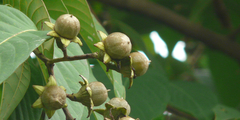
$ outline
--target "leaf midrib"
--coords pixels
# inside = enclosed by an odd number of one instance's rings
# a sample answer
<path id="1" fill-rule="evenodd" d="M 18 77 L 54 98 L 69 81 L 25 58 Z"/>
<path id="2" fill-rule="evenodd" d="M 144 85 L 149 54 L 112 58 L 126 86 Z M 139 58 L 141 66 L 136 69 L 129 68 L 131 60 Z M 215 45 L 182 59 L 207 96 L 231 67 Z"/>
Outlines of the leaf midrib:
<path id="1" fill-rule="evenodd" d="M 33 31 L 38 31 L 34 29 L 28 29 L 17 33 L 16 33 L 2 41 L 1 43 L 0 41 L 0 45 L 1 45 L 9 40 L 14 37 L 16 37 L 16 36 L 26 32 Z"/>

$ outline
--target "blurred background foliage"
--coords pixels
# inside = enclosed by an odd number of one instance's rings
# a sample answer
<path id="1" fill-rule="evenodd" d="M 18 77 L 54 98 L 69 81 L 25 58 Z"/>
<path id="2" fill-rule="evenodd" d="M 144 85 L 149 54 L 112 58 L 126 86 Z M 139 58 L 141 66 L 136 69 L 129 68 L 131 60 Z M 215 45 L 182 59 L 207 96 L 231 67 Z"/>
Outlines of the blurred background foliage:
<path id="1" fill-rule="evenodd" d="M 220 108 L 214 106 L 222 104 L 236 110 L 240 110 L 240 76 L 239 61 L 220 51 L 215 49 L 211 46 L 207 46 L 197 39 L 193 39 L 166 25 L 162 22 L 147 16 L 139 12 L 135 12 L 130 9 L 126 9 L 115 7 L 109 2 L 100 2 L 97 0 L 90 0 L 89 3 L 93 13 L 109 34 L 110 33 L 118 31 L 125 33 L 130 37 L 133 44 L 133 51 L 142 51 L 150 58 L 151 62 L 148 72 L 144 75 L 135 79 L 133 88 L 126 90 L 126 98 L 132 108 L 131 116 L 135 118 L 160 120 L 161 119 L 211 119 L 216 118 L 221 119 L 221 117 L 215 117 L 220 114 L 214 110 L 218 109 L 226 112 L 227 108 Z M 180 15 L 192 22 L 198 24 L 219 34 L 227 36 L 234 34 L 234 41 L 239 42 L 239 30 L 240 12 L 239 8 L 240 2 L 237 0 L 226 1 L 228 0 L 175 0 L 147 0 L 156 4 L 163 6 Z M 150 36 L 153 31 L 158 34 L 166 44 L 168 53 L 167 57 L 157 53 L 157 47 L 163 47 L 158 43 L 154 43 Z M 186 60 L 180 61 L 173 57 L 173 49 L 180 40 L 184 45 L 184 51 L 187 55 Z M 123 78 L 123 82 L 127 88 L 128 83 L 127 79 Z M 183 56 L 181 49 L 178 49 L 177 55 Z M 229 115 L 228 118 L 239 118 L 239 116 L 233 116 Z"/>

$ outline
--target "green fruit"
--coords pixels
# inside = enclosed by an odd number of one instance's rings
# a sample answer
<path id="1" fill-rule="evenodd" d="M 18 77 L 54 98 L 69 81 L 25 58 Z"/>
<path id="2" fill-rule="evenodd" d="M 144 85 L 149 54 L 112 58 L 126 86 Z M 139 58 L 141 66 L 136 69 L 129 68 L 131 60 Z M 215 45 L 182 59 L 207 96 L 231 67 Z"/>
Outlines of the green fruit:
<path id="1" fill-rule="evenodd" d="M 135 120 L 135 119 L 128 116 L 124 117 L 123 117 L 118 120 Z"/>
<path id="2" fill-rule="evenodd" d="M 122 107 L 126 108 L 127 112 L 126 115 L 129 115 L 131 110 L 130 106 L 126 100 L 125 99 L 114 97 L 116 98 L 112 98 L 108 103 L 114 106 L 115 107 Z"/>
<path id="3" fill-rule="evenodd" d="M 104 47 L 107 54 L 113 59 L 121 59 L 129 55 L 131 51 L 132 47 L 131 41 L 130 41 L 129 37 L 122 33 L 118 32 L 114 32 L 107 36 L 108 37 L 104 40 L 103 41 Z"/>
<path id="4" fill-rule="evenodd" d="M 57 86 L 50 86 L 46 87 L 41 96 L 41 100 L 44 107 L 45 108 L 49 110 L 56 110 L 64 107 L 64 106 L 66 102 L 66 93 L 61 87 Z"/>
<path id="5" fill-rule="evenodd" d="M 94 106 L 98 106 L 104 103 L 108 97 L 108 92 L 106 88 L 103 83 L 99 82 L 91 82 L 89 85 L 90 89 L 91 87 L 92 94 L 92 98 L 91 96 Z"/>
<path id="6" fill-rule="evenodd" d="M 152 61 L 148 60 L 148 59 L 145 55 L 139 52 L 134 52 L 129 55 L 132 57 L 132 66 L 135 71 L 135 75 L 138 76 L 140 76 L 146 73 L 147 69 L 148 71 L 149 63 Z"/>
<path id="7" fill-rule="evenodd" d="M 78 19 L 74 16 L 70 14 L 64 14 L 60 16 L 56 21 L 54 28 L 55 32 L 59 35 L 63 37 L 68 39 L 72 39 L 76 37 L 80 30 L 80 23 Z"/>

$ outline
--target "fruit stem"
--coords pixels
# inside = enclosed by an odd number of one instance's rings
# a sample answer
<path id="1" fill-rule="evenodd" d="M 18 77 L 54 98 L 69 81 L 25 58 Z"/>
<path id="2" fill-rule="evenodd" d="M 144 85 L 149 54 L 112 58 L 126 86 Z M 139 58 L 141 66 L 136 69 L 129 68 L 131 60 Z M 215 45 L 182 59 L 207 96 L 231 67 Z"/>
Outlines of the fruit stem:
<path id="1" fill-rule="evenodd" d="M 34 52 L 34 54 L 46 64 L 51 64 L 64 61 L 70 61 L 79 60 L 92 58 L 96 58 L 96 59 L 98 58 L 98 54 L 97 52 L 80 55 L 74 56 L 69 56 L 63 55 L 65 56 L 61 58 L 51 59 L 50 59 L 45 56 L 37 49 L 36 49 L 32 52 Z"/>
<path id="2" fill-rule="evenodd" d="M 33 51 L 35 55 L 45 63 L 51 59 L 48 58 L 40 52 L 38 48 L 37 48 Z"/>
<path id="3" fill-rule="evenodd" d="M 67 107 L 63 108 L 62 109 L 66 117 L 66 120 L 75 120 L 77 119 L 73 118 L 69 111 Z"/>
<path id="4" fill-rule="evenodd" d="M 40 52 L 38 48 L 37 48 L 33 51 L 36 56 L 44 62 L 48 70 L 49 75 L 53 75 L 54 76 L 53 68 L 54 64 L 55 63 L 49 63 L 50 60 L 52 60 L 48 58 Z"/>
<path id="5" fill-rule="evenodd" d="M 65 56 L 61 58 L 51 59 L 47 62 L 51 63 L 49 64 L 54 63 L 65 61 L 70 61 L 79 60 L 93 58 L 97 58 L 98 57 L 97 53 L 89 53 L 87 54 L 80 55 L 74 56 Z"/>

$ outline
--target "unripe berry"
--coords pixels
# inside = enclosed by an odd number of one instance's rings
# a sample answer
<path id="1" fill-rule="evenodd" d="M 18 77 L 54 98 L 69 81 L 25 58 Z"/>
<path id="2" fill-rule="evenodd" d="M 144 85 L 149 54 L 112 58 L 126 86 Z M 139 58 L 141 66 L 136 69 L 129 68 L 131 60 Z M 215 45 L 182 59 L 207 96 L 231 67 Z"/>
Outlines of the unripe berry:
<path id="1" fill-rule="evenodd" d="M 128 116 L 124 117 L 123 117 L 118 120 L 135 120 L 135 119 Z"/>
<path id="2" fill-rule="evenodd" d="M 145 55 L 139 52 L 134 52 L 129 55 L 132 57 L 132 67 L 134 68 L 136 76 L 140 76 L 144 74 L 145 74 L 148 69 L 150 61 L 148 59 Z"/>
<path id="3" fill-rule="evenodd" d="M 94 106 L 98 106 L 104 103 L 108 97 L 108 92 L 106 88 L 103 83 L 99 82 L 91 82 L 89 85 L 90 89 L 91 87 L 92 94 L 92 98 L 91 96 Z"/>
<path id="4" fill-rule="evenodd" d="M 126 115 L 129 115 L 131 110 L 130 106 L 126 100 L 125 99 L 114 97 L 116 98 L 112 98 L 108 103 L 115 107 L 122 107 L 126 108 L 126 111 L 127 109 Z"/>
<path id="5" fill-rule="evenodd" d="M 49 86 L 47 87 L 46 87 L 41 96 L 42 103 L 44 107 L 45 108 L 49 110 L 56 110 L 61 108 L 64 107 L 64 106 L 66 102 L 66 93 L 63 89 L 58 86 Z"/>
<path id="6" fill-rule="evenodd" d="M 109 34 L 105 40 L 103 42 L 106 53 L 112 58 L 115 59 L 121 59 L 129 55 L 131 51 L 132 47 L 131 41 L 130 41 L 129 37 L 122 33 L 118 32 L 114 32 L 114 33 Z"/>
<path id="7" fill-rule="evenodd" d="M 76 37 L 80 30 L 80 23 L 78 19 L 74 16 L 70 14 L 64 14 L 60 16 L 56 21 L 54 28 L 55 32 L 59 35 L 63 37 L 68 39 L 72 39 Z"/>

